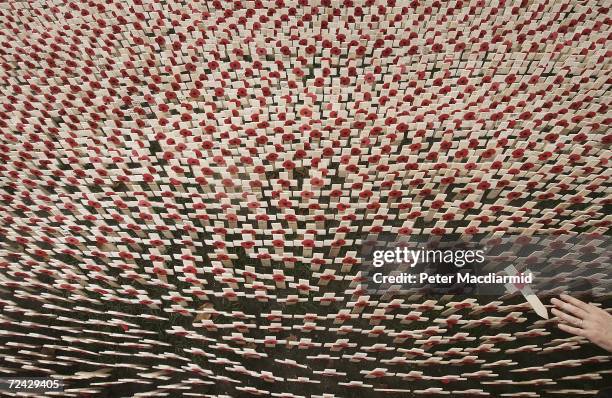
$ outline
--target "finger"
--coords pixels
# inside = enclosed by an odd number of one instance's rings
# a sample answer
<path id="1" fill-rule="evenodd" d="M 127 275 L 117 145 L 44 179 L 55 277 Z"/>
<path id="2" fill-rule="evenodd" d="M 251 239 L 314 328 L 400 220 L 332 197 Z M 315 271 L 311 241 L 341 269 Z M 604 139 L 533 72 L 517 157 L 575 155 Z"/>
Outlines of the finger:
<path id="1" fill-rule="evenodd" d="M 567 314 L 555 308 L 554 307 L 551 311 L 553 314 L 565 322 L 571 325 L 573 325 L 577 327 L 582 327 L 584 322 L 580 319 L 573 316 Z"/>
<path id="2" fill-rule="evenodd" d="M 557 308 L 562 310 L 567 313 L 569 313 L 581 319 L 583 319 L 587 316 L 587 312 L 571 304 L 565 302 L 555 298 L 550 301 L 557 307 Z"/>
<path id="3" fill-rule="evenodd" d="M 579 336 L 584 336 L 585 332 L 583 329 L 578 328 L 570 326 L 565 324 L 559 323 L 558 328 L 568 333 L 573 334 Z"/>
<path id="4" fill-rule="evenodd" d="M 593 306 L 573 297 L 566 294 L 561 294 L 560 296 L 562 300 L 563 300 L 578 308 L 580 308 L 588 312 L 590 310 L 594 307 L 595 306 Z"/>
<path id="5" fill-rule="evenodd" d="M 607 310 L 600 307 L 596 305 L 592 304 L 592 310 L 591 314 L 595 316 L 603 316 L 608 315 L 609 317 L 610 313 Z"/>

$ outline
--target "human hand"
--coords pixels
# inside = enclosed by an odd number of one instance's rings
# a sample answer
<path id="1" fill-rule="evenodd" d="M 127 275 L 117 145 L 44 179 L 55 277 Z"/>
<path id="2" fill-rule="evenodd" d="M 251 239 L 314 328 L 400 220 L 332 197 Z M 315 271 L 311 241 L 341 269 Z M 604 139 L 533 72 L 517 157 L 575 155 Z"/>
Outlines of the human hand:
<path id="1" fill-rule="evenodd" d="M 565 294 L 560 295 L 561 300 L 554 298 L 550 301 L 557 307 L 552 309 L 552 313 L 562 321 L 558 325 L 559 329 L 572 334 L 584 337 L 605 350 L 612 352 L 612 315 L 606 311 L 596 306 L 589 304 Z"/>

